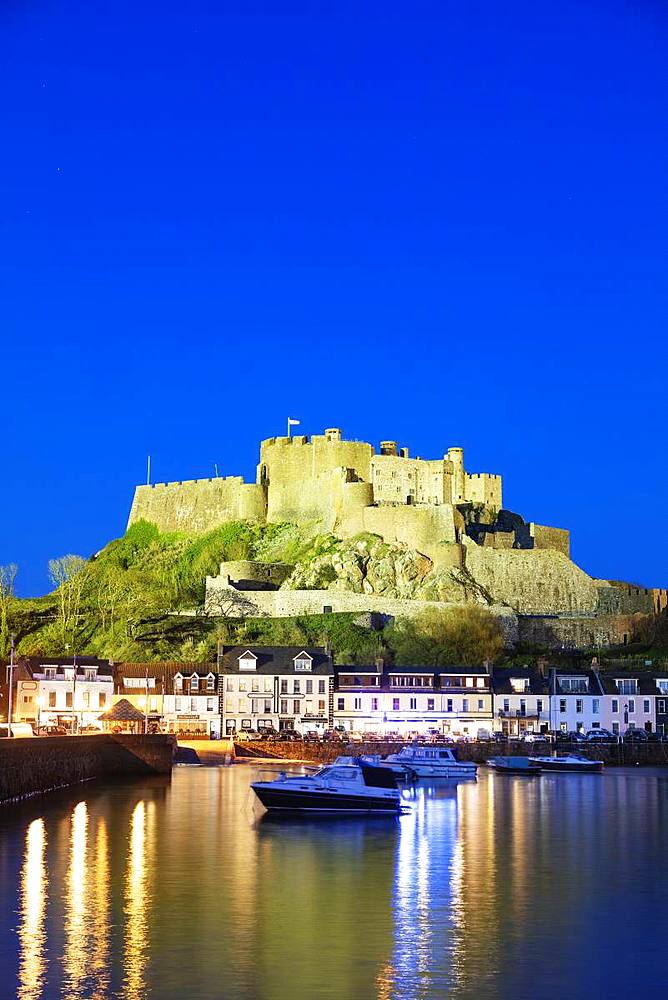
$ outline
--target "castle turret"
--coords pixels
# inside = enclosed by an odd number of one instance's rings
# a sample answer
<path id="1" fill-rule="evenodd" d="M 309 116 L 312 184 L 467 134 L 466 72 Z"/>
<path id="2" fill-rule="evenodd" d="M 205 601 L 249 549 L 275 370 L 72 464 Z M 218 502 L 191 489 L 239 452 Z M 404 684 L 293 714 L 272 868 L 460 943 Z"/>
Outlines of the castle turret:
<path id="1" fill-rule="evenodd" d="M 452 489 L 453 494 L 451 503 L 455 504 L 465 502 L 466 498 L 465 478 L 463 449 L 458 447 L 448 448 L 447 458 L 452 464 L 453 468 Z"/>

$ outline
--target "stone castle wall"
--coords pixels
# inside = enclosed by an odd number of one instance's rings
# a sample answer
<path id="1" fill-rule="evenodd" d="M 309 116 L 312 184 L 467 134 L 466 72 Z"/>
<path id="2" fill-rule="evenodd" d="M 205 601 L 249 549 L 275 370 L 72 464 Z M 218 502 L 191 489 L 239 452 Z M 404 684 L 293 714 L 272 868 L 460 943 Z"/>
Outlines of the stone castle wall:
<path id="1" fill-rule="evenodd" d="M 529 525 L 529 531 L 534 543 L 535 549 L 553 549 L 560 552 L 570 559 L 570 532 L 565 529 L 545 526 L 530 522 Z"/>
<path id="2" fill-rule="evenodd" d="M 216 478 L 140 486 L 136 488 L 129 519 L 129 525 L 141 519 L 154 523 L 164 532 L 181 531 L 192 533 L 206 532 L 226 522 L 238 520 L 265 521 L 265 500 L 262 486 L 244 483 L 243 477 Z"/>

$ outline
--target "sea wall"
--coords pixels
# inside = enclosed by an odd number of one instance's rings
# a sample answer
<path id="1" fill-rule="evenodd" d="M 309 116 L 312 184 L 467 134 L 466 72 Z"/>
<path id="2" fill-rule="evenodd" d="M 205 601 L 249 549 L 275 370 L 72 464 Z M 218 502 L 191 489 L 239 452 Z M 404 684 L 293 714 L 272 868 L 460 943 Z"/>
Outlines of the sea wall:
<path id="1" fill-rule="evenodd" d="M 71 737 L 42 737 L 30 739 L 0 739 L 0 804 L 16 798 L 43 792 L 95 778 L 153 773 L 167 773 L 171 771 L 174 741 L 172 736 L 110 735 Z"/>

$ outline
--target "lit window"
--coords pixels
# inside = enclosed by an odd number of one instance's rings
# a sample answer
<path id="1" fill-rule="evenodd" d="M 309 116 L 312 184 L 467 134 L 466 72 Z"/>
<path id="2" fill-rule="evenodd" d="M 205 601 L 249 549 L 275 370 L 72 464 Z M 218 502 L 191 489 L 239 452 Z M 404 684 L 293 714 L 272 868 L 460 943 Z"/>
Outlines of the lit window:
<path id="1" fill-rule="evenodd" d="M 295 671 L 310 671 L 312 668 L 312 657 L 305 651 L 303 651 L 294 658 L 294 667 Z"/>

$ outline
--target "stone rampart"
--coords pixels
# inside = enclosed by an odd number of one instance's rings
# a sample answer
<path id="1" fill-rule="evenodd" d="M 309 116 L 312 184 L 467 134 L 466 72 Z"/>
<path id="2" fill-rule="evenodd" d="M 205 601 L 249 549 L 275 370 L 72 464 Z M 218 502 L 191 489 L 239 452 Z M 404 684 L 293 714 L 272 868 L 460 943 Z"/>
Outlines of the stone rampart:
<path id="1" fill-rule="evenodd" d="M 458 547 L 452 544 L 457 540 L 457 526 L 460 516 L 454 507 L 450 504 L 438 506 L 384 505 L 369 507 L 364 511 L 364 526 L 366 531 L 379 535 L 386 543 L 404 545 L 428 556 L 436 566 L 460 566 L 460 555 Z"/>
<path id="2" fill-rule="evenodd" d="M 284 582 L 294 569 L 293 565 L 282 563 L 269 563 L 250 560 L 231 560 L 220 562 L 220 577 L 235 581 L 245 580 L 261 583 L 268 583 L 278 586 Z M 207 577 L 207 581 L 217 578 Z"/>
<path id="3" fill-rule="evenodd" d="M 240 520 L 265 521 L 265 495 L 262 486 L 244 483 L 242 477 L 216 478 L 140 486 L 136 488 L 128 523 L 130 525 L 141 519 L 151 522 L 164 532 L 179 531 L 190 533 L 207 532 L 224 523 Z"/>
<path id="4" fill-rule="evenodd" d="M 42 737 L 31 739 L 0 739 L 0 803 L 21 797 L 51 790 L 95 778 L 152 773 L 170 773 L 175 738 L 165 735 L 150 736 L 120 735 L 92 735 L 76 737 Z"/>
<path id="5" fill-rule="evenodd" d="M 563 648 L 582 649 L 624 644 L 631 641 L 635 630 L 635 621 L 632 615 L 607 615 L 591 614 L 579 616 L 538 615 L 518 616 L 518 628 L 519 642 L 531 645 L 539 645 L 554 649 Z"/>
<path id="6" fill-rule="evenodd" d="M 554 549 L 563 553 L 565 556 L 570 557 L 570 534 L 568 530 L 536 524 L 533 522 L 529 522 L 529 531 L 534 543 L 535 549 Z"/>

